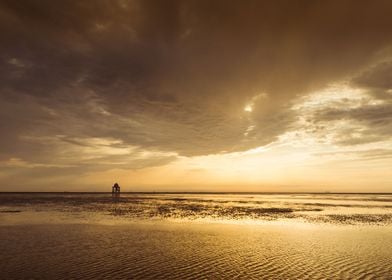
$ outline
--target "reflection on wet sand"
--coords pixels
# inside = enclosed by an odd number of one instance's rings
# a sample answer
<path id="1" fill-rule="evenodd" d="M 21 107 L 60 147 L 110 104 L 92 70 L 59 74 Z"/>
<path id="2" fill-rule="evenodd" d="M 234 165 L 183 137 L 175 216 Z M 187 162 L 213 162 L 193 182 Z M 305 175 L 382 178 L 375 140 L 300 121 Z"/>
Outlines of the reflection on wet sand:
<path id="1" fill-rule="evenodd" d="M 255 194 L 123 194 L 113 197 L 109 194 L 0 194 L 0 269 L 2 279 L 391 279 L 392 242 L 391 195 Z"/>
<path id="2" fill-rule="evenodd" d="M 154 194 L 126 194 L 109 196 L 105 194 L 0 194 L 0 212 L 25 211 L 41 212 L 48 211 L 56 211 L 66 213 L 92 213 L 110 215 L 127 219 L 152 219 L 201 220 L 205 219 L 212 220 L 236 221 L 241 220 L 268 221 L 286 219 L 316 223 L 351 224 L 372 224 L 383 225 L 392 224 L 392 195 L 386 194 Z"/>
<path id="3" fill-rule="evenodd" d="M 390 279 L 392 266 L 390 262 L 392 249 L 392 229 L 383 227 L 367 227 L 360 229 L 349 227 L 343 230 L 332 227 L 309 226 L 307 227 L 260 225 L 201 224 L 193 223 L 180 224 L 176 223 L 162 223 L 144 224 L 139 222 L 126 225 L 105 226 L 90 224 L 77 224 L 25 225 L 0 227 L 0 240 L 2 251 L 0 258 L 0 269 L 3 279 Z"/>

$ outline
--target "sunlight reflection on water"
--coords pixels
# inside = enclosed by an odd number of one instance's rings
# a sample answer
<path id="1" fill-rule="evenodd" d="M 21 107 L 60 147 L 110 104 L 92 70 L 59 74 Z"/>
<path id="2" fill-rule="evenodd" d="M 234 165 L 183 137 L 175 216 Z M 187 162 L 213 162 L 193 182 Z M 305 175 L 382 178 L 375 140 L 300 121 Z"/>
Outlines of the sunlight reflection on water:
<path id="1" fill-rule="evenodd" d="M 0 194 L 0 271 L 4 279 L 255 279 L 390 279 L 392 246 L 391 195 L 242 194 L 122 194 L 120 198 L 112 199 L 111 194 Z"/>
<path id="2" fill-rule="evenodd" d="M 159 219 L 187 221 L 217 221 L 227 223 L 260 223 L 276 221 L 295 221 L 315 223 L 392 225 L 392 195 L 386 194 L 152 194 L 126 193 L 117 198 L 113 198 L 108 194 L 99 194 L 89 193 L 79 194 L 73 193 L 61 194 L 57 193 L 37 194 L 26 193 L 20 194 L 2 193 L 0 197 L 0 214 L 2 218 L 17 219 L 16 215 L 22 216 L 28 213 L 45 212 L 56 212 L 66 219 L 67 216 L 84 220 L 98 220 L 108 216 L 128 220 L 137 219 L 142 220 Z"/>

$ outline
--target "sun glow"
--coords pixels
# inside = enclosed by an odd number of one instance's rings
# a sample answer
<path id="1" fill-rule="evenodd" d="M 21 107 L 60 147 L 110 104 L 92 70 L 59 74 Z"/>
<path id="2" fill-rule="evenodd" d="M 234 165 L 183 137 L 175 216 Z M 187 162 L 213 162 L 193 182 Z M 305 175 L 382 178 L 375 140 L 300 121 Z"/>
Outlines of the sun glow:
<path id="1" fill-rule="evenodd" d="M 252 112 L 253 110 L 252 106 L 251 105 L 247 105 L 246 107 L 245 105 L 244 111 L 248 112 Z"/>
<path id="2" fill-rule="evenodd" d="M 231 187 L 228 184 L 237 190 L 240 185 L 244 192 L 253 186 L 258 190 L 275 190 L 276 186 L 280 186 L 278 190 L 290 190 L 290 186 L 295 186 L 296 190 L 316 190 L 319 185 L 333 189 L 350 191 L 354 185 L 356 189 L 361 185 L 365 186 L 379 177 L 382 172 L 386 172 L 386 158 L 374 159 L 372 164 L 368 164 L 366 157 L 377 148 L 390 149 L 390 143 L 379 143 L 375 146 L 371 144 L 364 144 L 353 147 L 340 146 L 336 144 L 337 139 L 346 132 L 343 128 L 348 127 L 349 121 L 337 120 L 314 123 L 305 120 L 312 119 L 317 112 L 330 108 L 356 108 L 363 103 L 367 104 L 372 100 L 364 93 L 343 85 L 330 87 L 323 91 L 313 93 L 302 99 L 298 99 L 296 104 L 292 107 L 293 112 L 302 111 L 302 117 L 292 124 L 292 128 L 280 136 L 272 143 L 266 146 L 260 146 L 247 151 L 188 157 L 178 156 L 176 160 L 164 166 L 154 167 L 126 174 L 118 170 L 118 177 L 124 177 L 124 183 L 129 179 L 129 185 L 139 184 L 144 186 L 165 185 L 174 188 L 185 185 L 196 190 L 201 186 L 206 189 L 208 185 L 225 185 L 228 191 Z M 245 138 L 258 127 L 251 124 L 244 133 Z M 367 174 L 358 177 L 357 172 L 367 165 Z M 252 103 L 244 107 L 244 112 L 253 112 Z M 379 168 L 373 168 L 375 160 L 379 162 Z M 385 183 L 378 186 L 385 189 Z M 343 122 L 347 122 L 340 128 Z M 323 124 L 323 129 L 319 128 Z M 156 179 L 159 178 L 159 184 Z"/>

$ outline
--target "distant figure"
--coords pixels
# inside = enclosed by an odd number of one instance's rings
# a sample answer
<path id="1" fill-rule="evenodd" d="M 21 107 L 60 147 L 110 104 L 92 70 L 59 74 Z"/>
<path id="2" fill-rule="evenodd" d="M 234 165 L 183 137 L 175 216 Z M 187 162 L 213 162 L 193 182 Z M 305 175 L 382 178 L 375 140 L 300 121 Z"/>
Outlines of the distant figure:
<path id="1" fill-rule="evenodd" d="M 117 184 L 119 183 L 115 183 L 112 187 L 112 194 L 115 195 L 119 195 L 120 193 L 120 186 Z"/>

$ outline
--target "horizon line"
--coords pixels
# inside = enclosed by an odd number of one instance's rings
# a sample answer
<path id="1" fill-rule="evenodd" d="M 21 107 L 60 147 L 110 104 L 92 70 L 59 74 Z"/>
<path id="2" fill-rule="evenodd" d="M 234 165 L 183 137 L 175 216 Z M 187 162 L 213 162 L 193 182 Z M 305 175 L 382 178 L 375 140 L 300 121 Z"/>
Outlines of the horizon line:
<path id="1" fill-rule="evenodd" d="M 134 191 L 136 192 L 129 191 L 124 192 L 120 192 L 123 194 L 391 194 L 392 196 L 392 192 L 331 192 L 327 191 L 319 192 L 303 192 L 299 191 L 289 192 L 262 192 L 264 191 L 256 192 L 235 192 L 215 191 L 217 192 L 211 191 Z M 37 194 L 41 193 L 43 194 L 48 193 L 65 194 L 63 193 L 74 194 L 111 194 L 111 191 L 0 191 L 0 194 L 10 194 L 15 193 L 13 194 L 24 193 L 37 193 Z"/>

